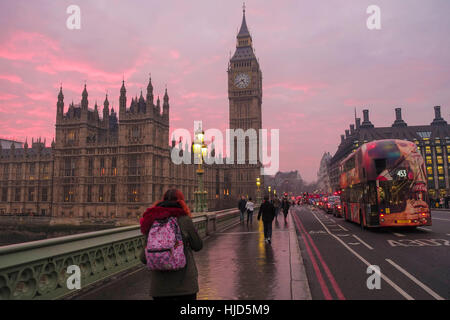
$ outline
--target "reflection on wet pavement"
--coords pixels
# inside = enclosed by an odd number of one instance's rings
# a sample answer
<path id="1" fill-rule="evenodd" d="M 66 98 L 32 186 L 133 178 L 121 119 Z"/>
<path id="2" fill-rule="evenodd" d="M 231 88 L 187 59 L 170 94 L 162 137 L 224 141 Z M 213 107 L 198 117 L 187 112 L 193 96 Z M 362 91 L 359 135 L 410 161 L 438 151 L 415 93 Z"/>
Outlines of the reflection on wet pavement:
<path id="1" fill-rule="evenodd" d="M 204 243 L 204 248 L 195 255 L 199 276 L 199 283 L 200 291 L 197 298 L 210 300 L 233 299 L 264 300 L 275 299 L 279 300 L 286 299 L 291 299 L 289 254 L 289 232 L 288 225 L 281 221 L 273 224 L 272 245 L 264 243 L 263 224 L 255 219 L 252 225 L 240 224 L 223 232 L 215 234 Z"/>

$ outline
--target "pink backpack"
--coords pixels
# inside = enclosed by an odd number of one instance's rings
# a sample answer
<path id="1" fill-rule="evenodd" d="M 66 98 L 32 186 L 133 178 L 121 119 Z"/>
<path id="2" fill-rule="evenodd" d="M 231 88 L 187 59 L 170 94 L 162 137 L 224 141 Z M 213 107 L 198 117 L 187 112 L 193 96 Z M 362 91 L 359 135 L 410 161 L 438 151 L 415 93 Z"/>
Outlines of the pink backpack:
<path id="1" fill-rule="evenodd" d="M 174 217 L 170 217 L 163 220 L 155 220 L 148 234 L 147 245 L 145 253 L 146 254 L 147 266 L 150 270 L 159 271 L 174 271 L 182 269 L 186 266 L 186 257 L 184 253 L 184 246 L 180 228 L 176 218 Z"/>

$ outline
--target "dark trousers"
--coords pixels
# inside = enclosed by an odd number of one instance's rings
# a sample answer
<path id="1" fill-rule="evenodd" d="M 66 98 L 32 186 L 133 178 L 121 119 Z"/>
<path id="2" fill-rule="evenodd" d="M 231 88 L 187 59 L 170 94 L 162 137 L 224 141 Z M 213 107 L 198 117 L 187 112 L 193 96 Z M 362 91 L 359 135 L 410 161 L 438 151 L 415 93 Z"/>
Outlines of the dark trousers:
<path id="1" fill-rule="evenodd" d="M 249 224 L 249 222 L 252 224 L 253 211 L 247 211 L 247 224 Z"/>
<path id="2" fill-rule="evenodd" d="M 172 296 L 171 296 L 153 297 L 153 300 L 197 300 L 197 294 L 192 294 L 190 295 Z"/>
<path id="3" fill-rule="evenodd" d="M 263 221 L 264 231 L 264 239 L 271 238 L 272 234 L 272 221 Z"/>

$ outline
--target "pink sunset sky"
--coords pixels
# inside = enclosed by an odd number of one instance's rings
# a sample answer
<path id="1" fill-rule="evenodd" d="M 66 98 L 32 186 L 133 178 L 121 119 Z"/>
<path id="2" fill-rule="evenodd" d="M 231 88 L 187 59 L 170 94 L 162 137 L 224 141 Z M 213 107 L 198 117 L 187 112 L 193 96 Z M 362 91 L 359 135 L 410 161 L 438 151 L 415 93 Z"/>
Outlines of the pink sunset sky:
<path id="1" fill-rule="evenodd" d="M 128 102 L 143 89 L 144 97 L 150 71 L 156 95 L 162 96 L 166 84 L 170 98 L 170 119 L 171 131 L 176 128 L 192 129 L 194 120 L 203 120 L 204 127 L 225 130 L 228 124 L 227 67 L 230 51 L 234 53 L 236 36 L 242 17 L 242 1 L 207 0 L 125 1 L 104 0 L 38 1 L 0 1 L 0 136 L 24 141 L 26 137 L 45 137 L 48 145 L 54 136 L 57 95 L 62 81 L 66 111 L 71 101 L 79 103 L 85 80 L 89 96 L 89 106 L 102 105 L 107 91 L 111 105 L 117 110 L 121 76 L 125 76 Z M 371 121 L 376 126 L 390 126 L 394 120 L 394 107 L 402 107 L 404 120 L 410 125 L 429 124 L 433 118 L 433 106 L 441 105 L 443 117 L 449 122 L 450 82 L 450 0 L 378 0 L 314 1 L 292 0 L 280 1 L 246 0 L 246 17 L 263 74 L 263 128 L 280 128 L 280 170 L 298 169 L 304 180 L 315 181 L 321 157 L 325 151 L 334 154 L 340 141 L 340 136 L 354 119 L 354 107 L 362 118 L 362 109 L 369 108 Z M 381 30 L 371 31 L 366 28 L 367 7 L 373 3 L 381 8 Z M 81 7 L 81 30 L 68 30 L 66 8 L 73 3 Z"/>

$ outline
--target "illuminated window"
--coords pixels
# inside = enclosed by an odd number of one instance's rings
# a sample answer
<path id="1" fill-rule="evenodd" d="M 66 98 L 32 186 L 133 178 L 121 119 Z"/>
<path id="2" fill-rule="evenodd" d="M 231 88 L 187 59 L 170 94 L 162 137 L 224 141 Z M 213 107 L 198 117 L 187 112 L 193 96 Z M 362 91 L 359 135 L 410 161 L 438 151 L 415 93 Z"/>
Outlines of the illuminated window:
<path id="1" fill-rule="evenodd" d="M 450 145 L 447 145 L 447 154 L 450 154 Z"/>
<path id="2" fill-rule="evenodd" d="M 442 152 L 442 147 L 440 146 L 436 146 L 436 152 L 437 154 L 441 154 Z"/>
<path id="3" fill-rule="evenodd" d="M 440 144 L 440 139 L 438 138 L 436 138 L 435 141 L 436 144 Z"/>
<path id="4" fill-rule="evenodd" d="M 104 189 L 103 185 L 100 185 L 99 188 L 99 196 L 98 200 L 99 202 L 103 202 L 104 200 Z"/>
<path id="5" fill-rule="evenodd" d="M 118 158 L 114 157 L 112 159 L 112 165 L 111 163 L 112 170 L 112 174 L 113 176 L 117 176 L 117 171 L 118 173 L 117 166 L 117 159 Z"/>
<path id="6" fill-rule="evenodd" d="M 433 170 L 432 167 L 428 166 L 427 169 L 427 173 L 428 175 L 432 175 L 433 174 Z"/>
<path id="7" fill-rule="evenodd" d="M 101 176 L 105 175 L 105 160 L 106 159 L 102 158 L 100 160 L 100 174 Z"/>
<path id="8" fill-rule="evenodd" d="M 437 167 L 438 171 L 439 176 L 440 175 L 444 175 L 444 173 L 443 166 L 439 166 Z"/>
<path id="9" fill-rule="evenodd" d="M 428 178 L 429 181 L 432 181 L 433 179 L 432 175 L 431 177 L 430 175 Z"/>
<path id="10" fill-rule="evenodd" d="M 444 177 L 443 176 L 439 176 L 439 180 L 442 181 L 444 180 Z"/>
<path id="11" fill-rule="evenodd" d="M 431 154 L 431 148 L 428 146 L 425 147 L 426 153 L 427 154 Z"/>
<path id="12" fill-rule="evenodd" d="M 426 156 L 426 163 L 427 165 L 431 165 L 432 164 L 432 160 L 431 156 Z"/>
<path id="13" fill-rule="evenodd" d="M 437 156 L 437 164 L 443 164 L 443 157 L 441 156 Z"/>
<path id="14" fill-rule="evenodd" d="M 448 157 L 448 162 L 450 165 L 450 154 Z"/>

